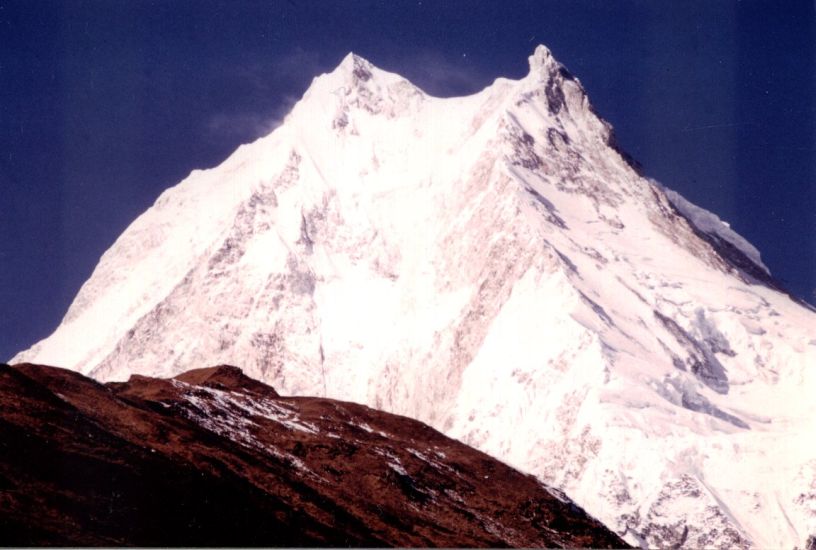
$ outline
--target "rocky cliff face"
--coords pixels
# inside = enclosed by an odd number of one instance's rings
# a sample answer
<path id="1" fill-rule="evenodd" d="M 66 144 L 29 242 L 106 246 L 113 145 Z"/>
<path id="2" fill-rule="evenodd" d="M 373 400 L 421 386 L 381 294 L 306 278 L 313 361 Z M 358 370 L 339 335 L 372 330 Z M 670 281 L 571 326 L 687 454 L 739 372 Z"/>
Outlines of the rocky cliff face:
<path id="1" fill-rule="evenodd" d="M 276 546 L 472 546 L 620 547 L 623 542 L 561 494 L 491 458 L 449 438 L 416 421 L 353 404 L 319 398 L 281 397 L 270 387 L 245 377 L 239 369 L 225 366 L 188 372 L 171 380 L 135 376 L 127 383 L 100 384 L 71 371 L 32 365 L 0 366 L 0 529 L 3 545 Z"/>
<path id="2" fill-rule="evenodd" d="M 715 217 L 644 177 L 616 145 L 609 125 L 596 115 L 580 83 L 541 46 L 530 58 L 530 75 L 518 81 L 501 79 L 475 96 L 445 99 L 430 97 L 404 79 L 350 54 L 335 71 L 317 78 L 277 131 L 237 151 L 218 168 L 197 172 L 167 192 L 123 234 L 104 256 L 54 334 L 14 359 L 66 366 L 100 380 L 125 380 L 132 374 L 172 376 L 200 364 L 235 363 L 287 394 L 341 398 L 414 417 L 562 489 L 632 543 L 721 547 L 802 545 L 816 529 L 812 435 L 816 430 L 816 314 L 777 290 L 757 251 Z"/>

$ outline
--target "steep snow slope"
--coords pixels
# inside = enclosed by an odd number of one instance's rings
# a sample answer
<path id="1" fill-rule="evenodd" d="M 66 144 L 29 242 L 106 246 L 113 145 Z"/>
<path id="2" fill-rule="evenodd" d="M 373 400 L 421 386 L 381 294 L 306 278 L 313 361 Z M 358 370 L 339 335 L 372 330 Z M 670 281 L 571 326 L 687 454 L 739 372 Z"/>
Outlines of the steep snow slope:
<path id="1" fill-rule="evenodd" d="M 581 86 L 542 46 L 530 57 L 530 74 L 519 82 L 502 79 L 472 97 L 444 99 L 430 97 L 405 80 L 350 54 L 333 73 L 318 77 L 277 131 L 239 150 L 219 167 L 194 174 L 161 196 L 106 253 L 54 334 L 13 360 L 63 365 L 103 380 L 124 380 L 133 372 L 166 377 L 201 363 L 233 363 L 288 393 L 325 395 L 364 403 L 420 419 L 557 486 L 631 542 L 662 546 L 795 546 L 816 532 L 816 421 L 816 315 L 776 291 L 756 251 L 734 232 L 713 230 L 714 217 L 638 174 L 615 147 L 610 127 L 595 115 Z"/>

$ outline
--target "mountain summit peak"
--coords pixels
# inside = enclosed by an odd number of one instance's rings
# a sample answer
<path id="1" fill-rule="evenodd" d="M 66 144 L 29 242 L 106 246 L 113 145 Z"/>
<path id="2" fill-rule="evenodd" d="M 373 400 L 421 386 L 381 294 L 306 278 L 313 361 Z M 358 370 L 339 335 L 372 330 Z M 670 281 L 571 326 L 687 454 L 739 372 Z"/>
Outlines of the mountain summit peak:
<path id="1" fill-rule="evenodd" d="M 552 54 L 551 50 L 543 45 L 538 45 L 533 52 L 528 58 L 529 67 L 531 76 L 539 77 L 543 80 L 549 80 L 558 75 L 559 81 L 570 80 L 576 80 L 571 74 Z"/>
<path id="2" fill-rule="evenodd" d="M 354 79 L 365 82 L 369 80 L 372 76 L 373 70 L 377 68 L 373 64 L 366 59 L 353 52 L 349 52 L 342 60 L 337 69 L 345 74 L 350 74 Z"/>
<path id="3" fill-rule="evenodd" d="M 551 50 L 542 44 L 539 44 L 528 58 L 531 73 L 539 71 L 543 68 L 549 67 L 553 65 L 560 65 L 552 54 Z"/>

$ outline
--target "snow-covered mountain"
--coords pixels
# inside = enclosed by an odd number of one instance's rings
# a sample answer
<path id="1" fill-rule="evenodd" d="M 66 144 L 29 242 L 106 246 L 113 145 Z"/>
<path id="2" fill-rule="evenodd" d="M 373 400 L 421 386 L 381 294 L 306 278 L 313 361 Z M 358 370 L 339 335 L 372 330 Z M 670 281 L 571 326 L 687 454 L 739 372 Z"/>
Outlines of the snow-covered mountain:
<path id="1" fill-rule="evenodd" d="M 474 96 L 445 99 L 430 97 L 404 79 L 351 54 L 332 73 L 318 76 L 281 126 L 266 137 L 240 148 L 218 168 L 196 172 L 163 194 L 107 251 L 54 334 L 13 359 L 65 366 L 101 380 L 124 380 L 132 373 L 167 377 L 201 364 L 230 363 L 290 394 L 323 395 L 367 404 L 424 421 L 559 488 L 629 541 L 653 546 L 802 547 L 816 529 L 816 314 L 777 290 L 757 251 L 716 217 L 642 176 L 616 147 L 610 126 L 595 114 L 580 83 L 541 45 L 530 58 L 530 74 L 519 81 L 500 79 Z"/>

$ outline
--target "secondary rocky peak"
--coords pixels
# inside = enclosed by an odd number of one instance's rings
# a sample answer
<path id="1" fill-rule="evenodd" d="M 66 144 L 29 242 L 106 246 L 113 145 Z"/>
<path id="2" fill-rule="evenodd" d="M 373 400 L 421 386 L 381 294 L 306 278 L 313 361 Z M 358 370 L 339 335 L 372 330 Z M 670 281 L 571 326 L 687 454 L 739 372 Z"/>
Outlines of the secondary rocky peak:
<path id="1" fill-rule="evenodd" d="M 548 80 L 554 76 L 559 76 L 561 82 L 567 81 L 576 82 L 575 77 L 555 58 L 550 50 L 544 45 L 537 46 L 532 55 L 528 57 L 529 69 L 529 76 L 544 80 Z"/>
<path id="2" fill-rule="evenodd" d="M 574 116 L 576 111 L 591 111 L 584 89 L 573 75 L 553 57 L 550 51 L 545 46 L 539 46 L 529 58 L 530 72 L 525 80 L 532 81 L 534 86 L 542 88 L 546 99 L 548 110 L 552 115 L 558 115 L 565 111 L 571 112 Z"/>
<path id="3" fill-rule="evenodd" d="M 307 125 L 314 124 L 315 112 L 324 109 L 328 103 L 334 107 L 330 124 L 332 128 L 342 134 L 357 132 L 352 110 L 361 110 L 373 115 L 384 114 L 390 118 L 413 112 L 412 104 L 423 97 L 422 92 L 402 76 L 381 69 L 362 57 L 354 53 L 348 53 L 334 70 L 314 80 L 312 85 L 296 108 L 302 113 Z"/>
<path id="4" fill-rule="evenodd" d="M 367 60 L 352 52 L 350 52 L 344 57 L 337 69 L 349 75 L 355 80 L 359 82 L 365 82 L 371 79 L 373 75 L 374 65 Z"/>
<path id="5" fill-rule="evenodd" d="M 174 378 L 188 384 L 229 391 L 236 390 L 246 391 L 267 397 L 277 397 L 278 393 L 271 387 L 246 376 L 241 368 L 229 365 L 220 365 L 220 366 L 190 370 Z"/>
<path id="6" fill-rule="evenodd" d="M 352 94 L 357 90 L 364 90 L 374 93 L 381 91 L 385 87 L 394 82 L 408 82 L 399 75 L 386 71 L 376 66 L 370 61 L 355 53 L 349 52 L 341 61 L 333 71 L 323 76 L 328 79 L 330 86 L 335 86 L 330 91 L 336 94 L 336 90 L 342 88 L 344 95 Z"/>
<path id="7" fill-rule="evenodd" d="M 537 73 L 546 70 L 549 72 L 549 68 L 555 66 L 560 66 L 550 50 L 544 44 L 539 44 L 528 58 L 528 61 L 531 73 Z"/>

